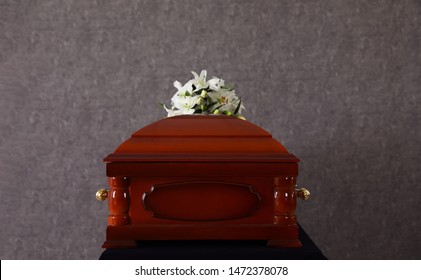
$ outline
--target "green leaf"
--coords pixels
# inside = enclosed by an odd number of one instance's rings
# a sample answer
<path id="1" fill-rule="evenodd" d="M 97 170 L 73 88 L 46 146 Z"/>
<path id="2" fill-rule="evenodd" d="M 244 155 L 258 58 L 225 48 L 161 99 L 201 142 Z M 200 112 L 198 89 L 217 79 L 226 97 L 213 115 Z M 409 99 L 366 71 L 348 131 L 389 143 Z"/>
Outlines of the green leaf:
<path id="1" fill-rule="evenodd" d="M 209 108 L 213 106 L 219 102 L 216 101 L 214 102 L 212 102 L 209 104 L 208 105 Z"/>
<path id="2" fill-rule="evenodd" d="M 223 106 L 224 105 L 219 105 L 221 106 L 217 106 L 214 110 L 217 110 Z"/>
<path id="3" fill-rule="evenodd" d="M 241 98 L 239 98 L 239 102 L 234 112 L 234 115 L 237 115 L 240 109 L 241 105 Z"/>

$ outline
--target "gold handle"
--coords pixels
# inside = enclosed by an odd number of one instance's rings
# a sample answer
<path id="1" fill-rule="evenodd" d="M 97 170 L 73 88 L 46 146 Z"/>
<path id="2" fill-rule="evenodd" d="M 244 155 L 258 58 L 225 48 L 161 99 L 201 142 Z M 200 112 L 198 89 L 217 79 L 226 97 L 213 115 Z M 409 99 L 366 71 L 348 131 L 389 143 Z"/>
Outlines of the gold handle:
<path id="1" fill-rule="evenodd" d="M 103 201 L 108 198 L 108 194 L 109 190 L 105 189 L 101 189 L 96 192 L 96 199 L 100 201 Z"/>
<path id="2" fill-rule="evenodd" d="M 308 200 L 310 197 L 310 191 L 308 189 L 304 188 L 299 188 L 301 189 L 296 189 L 297 195 L 297 197 L 301 198 L 303 200 Z"/>

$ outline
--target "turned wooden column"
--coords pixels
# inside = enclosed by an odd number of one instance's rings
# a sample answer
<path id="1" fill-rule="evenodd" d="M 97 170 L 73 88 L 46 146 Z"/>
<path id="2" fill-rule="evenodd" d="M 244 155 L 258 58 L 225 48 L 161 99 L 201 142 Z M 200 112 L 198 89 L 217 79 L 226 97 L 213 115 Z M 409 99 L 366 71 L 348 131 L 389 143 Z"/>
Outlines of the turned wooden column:
<path id="1" fill-rule="evenodd" d="M 284 176 L 280 177 L 275 177 L 274 188 L 274 224 L 287 225 L 296 224 L 296 217 L 295 213 L 296 205 L 296 195 L 295 191 L 296 181 L 296 177 L 288 176 Z"/>
<path id="2" fill-rule="evenodd" d="M 129 187 L 130 183 L 130 179 L 127 177 L 109 177 L 108 182 L 110 189 L 108 195 L 108 202 L 110 213 L 108 217 L 108 226 L 113 226 L 130 225 L 130 218 L 128 213 L 130 205 Z"/>

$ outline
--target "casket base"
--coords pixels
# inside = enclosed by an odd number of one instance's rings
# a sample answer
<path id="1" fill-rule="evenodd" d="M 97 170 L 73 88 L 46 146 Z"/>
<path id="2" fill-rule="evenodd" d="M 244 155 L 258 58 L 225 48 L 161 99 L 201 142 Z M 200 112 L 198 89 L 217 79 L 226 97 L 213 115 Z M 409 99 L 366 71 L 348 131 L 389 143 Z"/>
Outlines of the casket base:
<path id="1" fill-rule="evenodd" d="M 102 247 L 105 248 L 135 248 L 137 240 L 268 240 L 267 247 L 301 247 L 301 243 L 298 236 L 298 225 L 279 226 L 275 224 L 271 225 L 262 224 L 252 225 L 226 225 L 141 225 L 107 226 L 107 238 Z"/>
<path id="2" fill-rule="evenodd" d="M 215 240 L 190 240 L 162 241 L 146 240 L 138 242 L 138 247 L 129 249 L 105 249 L 99 258 L 102 260 L 167 260 L 171 259 L 178 260 L 273 260 L 327 260 L 321 251 L 304 230 L 299 225 L 299 236 L 303 246 L 299 248 L 268 248 L 265 241 L 257 240 Z"/>

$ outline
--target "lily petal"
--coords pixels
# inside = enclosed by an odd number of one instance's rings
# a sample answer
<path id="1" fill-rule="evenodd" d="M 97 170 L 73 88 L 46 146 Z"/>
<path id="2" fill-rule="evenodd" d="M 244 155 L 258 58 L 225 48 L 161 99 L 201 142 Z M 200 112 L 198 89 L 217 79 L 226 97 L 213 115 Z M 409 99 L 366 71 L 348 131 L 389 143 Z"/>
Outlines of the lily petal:
<path id="1" fill-rule="evenodd" d="M 183 86 L 182 85 L 180 82 L 176 81 L 173 83 L 174 87 L 175 87 L 179 90 L 181 90 Z"/>
<path id="2" fill-rule="evenodd" d="M 199 76 L 196 72 L 192 71 L 190 72 L 193 74 L 194 78 L 194 80 L 199 79 Z"/>

